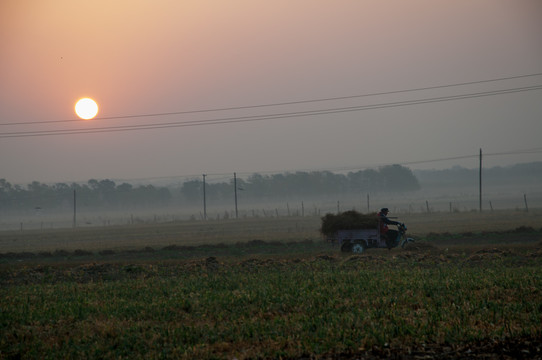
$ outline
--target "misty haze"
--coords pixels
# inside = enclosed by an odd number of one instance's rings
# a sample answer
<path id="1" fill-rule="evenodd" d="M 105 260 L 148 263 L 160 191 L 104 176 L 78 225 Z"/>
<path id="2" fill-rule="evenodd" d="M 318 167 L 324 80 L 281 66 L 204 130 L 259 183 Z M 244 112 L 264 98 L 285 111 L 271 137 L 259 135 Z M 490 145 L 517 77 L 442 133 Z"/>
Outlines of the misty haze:
<path id="1" fill-rule="evenodd" d="M 328 212 L 334 213 L 353 209 L 367 213 L 375 211 L 381 207 L 390 207 L 394 213 L 435 212 L 462 212 L 479 211 L 480 190 L 482 193 L 482 208 L 487 211 L 512 209 L 525 210 L 542 207 L 542 163 L 536 162 L 503 167 L 495 167 L 482 170 L 482 189 L 480 189 L 480 171 L 457 166 L 449 169 L 435 170 L 412 170 L 402 165 L 392 165 L 379 168 L 345 172 L 333 172 L 329 171 L 264 174 L 255 173 L 243 178 L 236 174 L 207 175 L 190 179 L 162 179 L 153 183 L 140 183 L 120 182 L 108 179 L 92 179 L 85 183 L 64 183 L 46 184 L 35 181 L 25 186 L 12 184 L 5 179 L 0 179 L 0 195 L 3 201 L 0 207 L 2 229 L 84 226 L 97 226 L 133 223 L 149 223 L 192 220 L 224 220 L 249 217 L 320 216 Z M 75 225 L 71 219 L 75 212 L 79 220 Z"/>

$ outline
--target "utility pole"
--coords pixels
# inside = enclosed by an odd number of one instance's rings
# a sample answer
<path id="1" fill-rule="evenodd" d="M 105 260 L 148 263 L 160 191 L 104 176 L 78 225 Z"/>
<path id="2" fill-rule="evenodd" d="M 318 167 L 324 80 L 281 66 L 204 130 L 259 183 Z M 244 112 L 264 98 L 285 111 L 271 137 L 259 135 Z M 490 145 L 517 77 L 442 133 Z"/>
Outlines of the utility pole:
<path id="1" fill-rule="evenodd" d="M 73 227 L 75 230 L 76 226 L 76 191 L 74 188 L 73 193 Z"/>
<path id="2" fill-rule="evenodd" d="M 204 215 L 204 220 L 207 220 L 206 205 L 206 181 L 205 183 L 206 174 L 203 174 L 203 197 Z"/>
<path id="3" fill-rule="evenodd" d="M 235 203 L 235 209 L 236 219 L 238 219 L 238 211 L 237 194 L 237 185 L 236 174 L 234 171 L 234 185 Z"/>
<path id="4" fill-rule="evenodd" d="M 480 147 L 479 158 L 479 208 L 480 214 L 482 211 L 482 150 Z"/>

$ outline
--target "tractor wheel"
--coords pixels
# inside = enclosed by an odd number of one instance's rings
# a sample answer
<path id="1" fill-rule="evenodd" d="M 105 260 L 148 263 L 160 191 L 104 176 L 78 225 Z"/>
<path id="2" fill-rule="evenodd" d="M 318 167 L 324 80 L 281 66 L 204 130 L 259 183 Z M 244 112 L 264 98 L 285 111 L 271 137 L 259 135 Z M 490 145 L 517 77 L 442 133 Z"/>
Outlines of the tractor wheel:
<path id="1" fill-rule="evenodd" d="M 401 247 L 404 248 L 406 244 L 407 245 L 409 243 L 414 242 L 414 239 L 412 238 L 405 238 L 402 243 Z"/>
<path id="2" fill-rule="evenodd" d="M 358 254 L 359 254 L 363 253 L 365 249 L 365 245 L 362 243 L 356 243 L 352 245 L 352 252 Z"/>
<path id="3" fill-rule="evenodd" d="M 351 252 L 352 250 L 352 244 L 348 241 L 344 241 L 341 247 L 341 251 L 344 252 Z"/>

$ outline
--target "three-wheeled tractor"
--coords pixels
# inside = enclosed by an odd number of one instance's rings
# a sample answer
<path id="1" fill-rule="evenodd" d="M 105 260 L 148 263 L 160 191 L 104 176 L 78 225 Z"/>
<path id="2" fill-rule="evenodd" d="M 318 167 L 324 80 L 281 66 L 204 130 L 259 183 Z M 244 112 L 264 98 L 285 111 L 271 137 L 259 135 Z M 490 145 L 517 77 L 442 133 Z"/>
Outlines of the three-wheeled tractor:
<path id="1" fill-rule="evenodd" d="M 368 229 L 348 229 L 336 231 L 332 236 L 328 237 L 328 240 L 338 243 L 342 252 L 363 253 L 366 249 L 373 248 L 386 248 L 391 249 L 399 246 L 404 247 L 407 243 L 415 241 L 413 239 L 406 236 L 407 227 L 401 223 L 397 225 L 398 231 L 388 233 L 391 235 L 398 235 L 391 238 L 388 234 L 385 235 L 380 233 L 379 227 Z"/>

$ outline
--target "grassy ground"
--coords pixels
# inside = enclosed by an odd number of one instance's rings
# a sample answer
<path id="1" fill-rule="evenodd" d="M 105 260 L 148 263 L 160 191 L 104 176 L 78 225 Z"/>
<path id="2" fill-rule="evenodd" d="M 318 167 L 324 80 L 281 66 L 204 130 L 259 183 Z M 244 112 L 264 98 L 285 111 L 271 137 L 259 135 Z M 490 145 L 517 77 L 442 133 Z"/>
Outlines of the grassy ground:
<path id="1" fill-rule="evenodd" d="M 542 276 L 538 270 L 542 264 L 542 252 L 537 244 L 518 248 L 500 246 L 472 252 L 447 250 L 426 244 L 405 250 L 375 251 L 355 256 L 330 250 L 316 255 L 266 254 L 153 261 L 53 263 L 1 266 L 0 358 L 203 358 L 300 358 L 310 356 L 353 357 L 365 354 L 396 354 L 426 356 L 445 353 L 460 358 L 480 344 L 524 344 L 519 351 L 536 351 L 531 355 L 542 356 L 531 344 L 542 336 Z"/>

